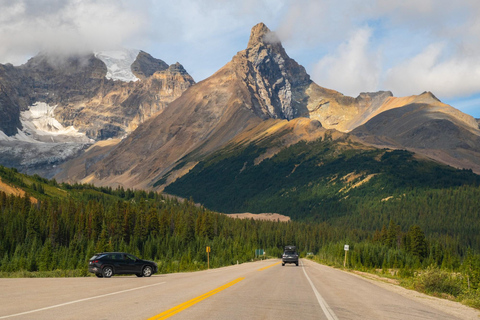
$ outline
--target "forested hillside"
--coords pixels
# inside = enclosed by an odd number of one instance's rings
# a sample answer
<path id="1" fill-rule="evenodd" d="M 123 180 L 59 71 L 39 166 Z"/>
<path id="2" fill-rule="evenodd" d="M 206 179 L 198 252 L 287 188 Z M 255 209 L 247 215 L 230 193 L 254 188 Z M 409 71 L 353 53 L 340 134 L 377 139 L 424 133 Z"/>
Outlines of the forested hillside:
<path id="1" fill-rule="evenodd" d="M 409 202 L 400 208 L 398 213 L 393 214 L 396 200 L 382 202 L 377 215 L 367 215 L 360 210 L 350 219 L 340 217 L 331 222 L 301 222 L 295 221 L 287 223 L 247 220 L 236 220 L 195 205 L 192 201 L 180 201 L 152 192 L 105 188 L 96 188 L 90 185 L 79 185 L 57 184 L 55 180 L 47 180 L 37 176 L 31 177 L 19 173 L 15 170 L 0 167 L 0 178 L 14 187 L 22 187 L 27 193 L 21 197 L 0 192 L 0 271 L 43 271 L 59 269 L 86 269 L 86 260 L 96 252 L 117 250 L 126 251 L 160 262 L 162 272 L 205 268 L 206 257 L 205 246 L 212 246 L 212 263 L 214 267 L 252 260 L 256 248 L 266 249 L 269 256 L 279 256 L 284 244 L 295 244 L 304 252 L 323 252 L 332 246 L 340 246 L 329 253 L 334 256 L 342 251 L 341 243 L 348 241 L 378 248 L 371 253 L 365 252 L 352 256 L 361 265 L 369 267 L 382 266 L 389 258 L 385 255 L 391 250 L 397 255 L 402 252 L 396 259 L 398 266 L 411 267 L 433 263 L 457 268 L 469 249 L 477 250 L 475 243 L 463 244 L 466 238 L 461 232 L 468 234 L 471 239 L 477 239 L 473 234 L 476 224 L 474 219 L 467 220 L 471 225 L 462 229 L 463 223 L 456 223 L 451 227 L 442 224 L 440 219 L 429 221 L 437 229 L 444 228 L 445 232 L 426 233 L 415 223 L 426 219 L 399 220 L 410 211 Z M 472 196 L 474 188 L 459 187 L 451 190 L 451 195 L 459 198 Z M 424 205 L 438 198 L 437 204 L 447 203 L 445 193 L 436 193 L 432 191 Z M 468 215 L 472 209 L 457 204 L 446 208 L 460 210 Z M 429 207 L 425 205 L 419 216 L 431 214 Z M 459 233 L 449 233 L 452 228 L 459 228 Z M 378 228 L 366 228 L 370 224 L 379 224 Z M 379 249 L 383 254 L 372 253 Z M 381 216 L 382 210 L 387 217 Z"/>
<path id="2" fill-rule="evenodd" d="M 335 225 L 313 222 L 292 222 L 288 223 L 245 220 L 236 220 L 195 205 L 192 201 L 178 201 L 153 192 L 135 191 L 122 189 L 98 188 L 88 185 L 57 184 L 54 180 L 47 180 L 37 176 L 30 177 L 2 167 L 0 171 L 1 180 L 28 192 L 23 196 L 13 196 L 0 191 L 0 270 L 10 272 L 20 270 L 36 271 L 60 269 L 86 269 L 86 262 L 95 252 L 117 250 L 128 251 L 143 257 L 160 261 L 162 272 L 190 269 L 204 269 L 206 259 L 205 246 L 212 246 L 212 264 L 216 266 L 227 265 L 252 259 L 256 248 L 265 248 L 270 256 L 278 256 L 285 244 L 294 243 L 304 252 L 318 252 L 328 244 L 349 239 L 356 242 L 368 241 L 383 246 L 384 242 L 393 248 L 422 253 L 416 255 L 418 261 L 404 261 L 403 265 L 420 263 L 430 255 L 429 246 L 434 246 L 443 253 L 447 251 L 459 261 L 469 246 L 459 247 L 459 236 L 446 241 L 447 234 L 442 234 L 442 238 L 432 237 L 428 244 L 424 235 L 420 250 L 411 246 L 413 236 L 409 230 L 414 224 L 405 227 L 395 224 L 394 228 L 387 223 L 383 226 L 389 226 L 388 237 L 386 231 L 368 232 L 349 223 Z M 441 265 L 444 259 L 436 257 L 435 261 Z"/>
<path id="3" fill-rule="evenodd" d="M 392 268 L 401 276 L 412 277 L 414 270 L 426 268 L 453 271 L 456 275 L 454 281 L 449 275 L 439 280 L 448 282 L 446 289 L 436 289 L 468 300 L 471 295 L 475 301 L 467 303 L 476 305 L 479 300 L 475 293 L 480 283 L 480 256 L 474 245 L 464 245 L 461 234 L 449 234 L 446 225 L 443 233 L 426 235 L 423 229 L 414 223 L 405 227 L 392 220 L 375 231 L 368 231 L 366 227 L 357 228 L 354 221 L 359 221 L 359 225 L 373 223 L 381 224 L 385 218 L 373 217 L 363 220 L 361 211 L 357 213 L 352 221 L 343 223 L 339 217 L 334 224 L 327 222 L 302 221 L 282 222 L 233 219 L 194 204 L 191 200 L 180 201 L 152 192 L 105 188 L 97 188 L 90 185 L 78 185 L 59 184 L 54 180 L 47 180 L 37 176 L 26 176 L 13 169 L 0 168 L 1 187 L 24 191 L 23 195 L 8 194 L 0 190 L 0 276 L 87 276 L 87 261 L 95 252 L 108 251 L 124 251 L 158 262 L 160 273 L 207 269 L 205 246 L 211 246 L 210 267 L 217 267 L 246 262 L 255 258 L 255 249 L 265 249 L 267 257 L 279 257 L 285 244 L 295 244 L 303 256 L 312 253 L 322 262 L 342 266 L 344 256 L 343 245 L 348 242 L 351 249 L 347 262 L 350 267 L 363 270 L 387 269 Z M 465 187 L 452 188 L 452 194 L 459 198 L 469 195 L 466 191 L 476 190 Z M 439 193 L 429 197 L 433 199 L 447 195 Z M 408 224 L 410 220 L 403 220 L 402 224 Z M 402 209 L 408 211 L 408 205 Z"/>
<path id="4" fill-rule="evenodd" d="M 264 141 L 260 144 L 232 145 L 216 153 L 205 161 L 201 162 L 187 174 L 166 188 L 166 192 L 185 197 L 191 197 L 211 209 L 223 212 L 274 212 L 287 215 L 296 220 L 327 222 L 332 226 L 345 227 L 372 232 L 380 229 L 391 220 L 396 221 L 404 230 L 417 223 L 430 236 L 456 242 L 463 247 L 480 248 L 480 221 L 479 217 L 480 197 L 480 177 L 469 170 L 459 170 L 421 158 L 408 151 L 367 148 L 348 139 L 333 140 L 327 135 L 326 139 L 321 139 L 314 142 L 301 142 L 283 150 L 271 158 L 258 163 L 258 159 L 270 145 L 271 141 Z"/>

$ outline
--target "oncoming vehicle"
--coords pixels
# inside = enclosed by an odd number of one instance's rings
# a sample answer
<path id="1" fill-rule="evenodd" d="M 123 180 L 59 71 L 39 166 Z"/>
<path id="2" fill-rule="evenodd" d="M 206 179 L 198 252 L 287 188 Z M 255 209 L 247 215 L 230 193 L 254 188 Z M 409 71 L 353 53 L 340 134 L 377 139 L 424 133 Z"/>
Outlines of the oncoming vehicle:
<path id="1" fill-rule="evenodd" d="M 298 265 L 298 254 L 295 246 L 285 246 L 284 252 L 282 256 L 282 266 L 285 266 L 286 263 L 295 263 L 297 267 Z"/>
<path id="2" fill-rule="evenodd" d="M 158 265 L 154 262 L 140 259 L 128 253 L 116 252 L 106 252 L 95 254 L 89 261 L 89 272 L 94 273 L 97 277 L 102 278 L 102 277 L 109 278 L 115 274 L 134 274 L 139 277 L 149 277 L 158 271 Z"/>

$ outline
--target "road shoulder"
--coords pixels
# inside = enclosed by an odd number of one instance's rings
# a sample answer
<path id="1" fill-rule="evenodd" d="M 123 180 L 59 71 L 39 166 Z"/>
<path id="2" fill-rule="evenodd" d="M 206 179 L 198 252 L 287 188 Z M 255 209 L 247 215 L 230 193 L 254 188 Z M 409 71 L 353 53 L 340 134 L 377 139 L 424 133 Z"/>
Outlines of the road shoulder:
<path id="1" fill-rule="evenodd" d="M 392 279 L 385 278 L 375 275 L 363 272 L 353 271 L 355 270 L 350 271 L 334 268 L 335 269 L 349 274 L 356 277 L 361 278 L 371 283 L 412 300 L 416 301 L 425 305 L 461 319 L 480 319 L 480 311 L 476 309 L 466 306 L 458 302 L 448 300 L 439 298 L 405 288 L 393 283 Z M 312 263 L 318 263 L 308 259 L 303 260 Z"/>

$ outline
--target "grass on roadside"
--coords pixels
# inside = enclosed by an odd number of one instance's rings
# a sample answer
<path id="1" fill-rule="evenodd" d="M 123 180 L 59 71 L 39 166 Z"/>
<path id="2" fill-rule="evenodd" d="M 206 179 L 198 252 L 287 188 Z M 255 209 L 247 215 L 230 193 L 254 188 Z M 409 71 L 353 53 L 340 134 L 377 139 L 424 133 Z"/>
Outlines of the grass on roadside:
<path id="1" fill-rule="evenodd" d="M 466 305 L 480 310 L 480 288 L 477 289 L 469 287 L 463 274 L 456 272 L 452 272 L 438 268 L 439 267 L 430 266 L 425 269 L 416 271 L 400 269 L 391 269 L 387 270 L 379 269 L 366 269 L 358 270 L 351 268 L 345 268 L 341 265 L 331 263 L 326 263 L 317 257 L 308 257 L 317 262 L 341 269 L 360 271 L 369 273 L 379 277 L 398 280 L 394 281 L 403 287 L 437 297 L 459 302 Z"/>
<path id="2" fill-rule="evenodd" d="M 76 269 L 74 270 L 64 270 L 42 271 L 31 271 L 21 270 L 13 272 L 0 272 L 0 278 L 50 278 L 61 277 L 84 277 L 94 275 L 90 273 L 85 269 Z"/>

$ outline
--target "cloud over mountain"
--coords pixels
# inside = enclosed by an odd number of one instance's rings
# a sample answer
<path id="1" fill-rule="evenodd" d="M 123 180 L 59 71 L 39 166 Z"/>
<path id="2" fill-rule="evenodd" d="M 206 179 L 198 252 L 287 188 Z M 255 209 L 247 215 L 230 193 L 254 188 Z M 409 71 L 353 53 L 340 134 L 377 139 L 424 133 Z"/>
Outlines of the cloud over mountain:
<path id="1" fill-rule="evenodd" d="M 312 76 L 316 81 L 324 86 L 331 88 L 342 88 L 342 93 L 354 96 L 363 91 L 376 91 L 379 85 L 381 70 L 381 53 L 370 48 L 369 44 L 372 34 L 372 30 L 367 28 L 357 30 L 347 42 L 341 44 L 333 54 L 329 54 L 323 57 L 319 62 L 314 65 Z"/>
<path id="2" fill-rule="evenodd" d="M 250 0 L 239 2 L 228 2 L 221 0 L 138 1 L 56 0 L 0 0 L 0 36 L 2 43 L 0 50 L 0 63 L 12 62 L 18 64 L 40 51 L 46 49 L 72 52 L 87 49 L 104 50 L 122 46 L 145 50 L 156 56 L 161 56 L 169 63 L 181 61 L 196 80 L 204 79 L 228 62 L 235 53 L 243 48 L 248 40 L 243 31 L 261 20 L 274 30 L 291 55 L 305 67 L 315 81 L 324 86 L 331 86 L 344 93 L 356 96 L 360 91 L 391 90 L 398 95 L 417 94 L 425 90 L 434 91 L 441 99 L 463 97 L 480 94 L 477 84 L 480 76 L 480 19 L 480 2 L 471 0 L 427 0 L 423 1 L 403 0 L 348 0 L 340 2 L 332 0 Z"/>
<path id="3" fill-rule="evenodd" d="M 36 0 L 22 0 L 18 1 L 2 0 L 0 4 L 0 38 L 2 42 L 0 49 L 0 60 L 16 64 L 25 62 L 25 58 L 34 55 L 39 51 L 52 51 L 58 53 L 80 53 L 119 47 L 128 43 L 141 32 L 145 33 L 145 22 L 146 13 L 141 1 L 134 3 L 123 1 L 110 0 L 104 1 L 89 0 L 83 1 L 72 0 L 62 1 Z"/>

